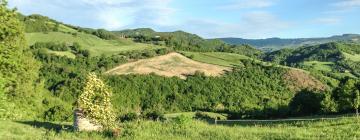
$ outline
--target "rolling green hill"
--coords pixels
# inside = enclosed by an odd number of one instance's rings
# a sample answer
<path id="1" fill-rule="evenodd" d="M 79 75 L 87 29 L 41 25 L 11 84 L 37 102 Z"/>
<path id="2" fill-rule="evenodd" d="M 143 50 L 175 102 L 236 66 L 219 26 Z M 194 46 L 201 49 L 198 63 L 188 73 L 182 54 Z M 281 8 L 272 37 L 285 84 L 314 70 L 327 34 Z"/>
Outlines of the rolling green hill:
<path id="1" fill-rule="evenodd" d="M 164 47 L 149 44 L 135 43 L 131 40 L 121 38 L 116 36 L 112 33 L 103 29 L 92 29 L 79 27 L 66 24 L 52 19 L 48 17 L 36 14 L 25 16 L 18 13 L 18 17 L 25 25 L 26 34 L 26 38 L 28 45 L 32 45 L 38 42 L 46 42 L 65 43 L 71 45 L 76 42 L 80 44 L 83 48 L 81 49 L 89 50 L 91 55 L 98 56 L 102 54 L 109 55 L 116 54 L 121 52 L 141 50 L 152 49 L 158 49 Z"/>
<path id="2" fill-rule="evenodd" d="M 195 34 L 188 33 L 183 31 L 167 32 L 157 32 L 151 29 L 147 28 L 141 28 L 137 29 L 133 29 L 118 31 L 114 31 L 114 33 L 120 36 L 124 36 L 127 38 L 132 38 L 134 41 L 144 43 L 148 43 L 162 45 L 170 47 L 172 47 L 177 50 L 190 51 L 208 51 L 212 50 L 213 51 L 221 49 L 221 48 L 226 46 L 227 45 L 223 42 L 219 40 L 206 40 Z"/>
<path id="3" fill-rule="evenodd" d="M 319 38 L 305 38 L 285 39 L 278 38 L 258 39 L 253 39 L 233 38 L 220 38 L 218 39 L 222 40 L 227 43 L 236 45 L 243 44 L 248 44 L 257 48 L 259 48 L 265 50 L 279 50 L 277 49 L 296 47 L 307 45 L 314 45 L 332 42 L 344 41 L 347 42 L 360 42 L 360 35 L 356 34 L 343 34 L 345 35 L 340 35 L 336 36 Z"/>
<path id="4" fill-rule="evenodd" d="M 355 43 L 329 43 L 292 49 L 283 49 L 276 51 L 268 53 L 263 57 L 264 62 L 265 61 L 305 69 L 310 71 L 312 70 L 319 71 L 327 73 L 326 75 L 339 79 L 346 77 L 359 77 L 359 69 L 358 71 L 359 63 L 360 45 Z"/>
<path id="5" fill-rule="evenodd" d="M 257 49 L 247 45 L 230 45 L 218 39 L 212 39 L 208 40 L 201 37 L 195 34 L 188 33 L 183 31 L 167 32 L 157 32 L 149 28 L 140 28 L 138 29 L 133 29 L 118 31 L 114 31 L 115 34 L 122 37 L 131 38 L 136 42 L 160 45 L 170 47 L 176 49 L 174 50 L 182 51 L 205 52 L 222 52 L 235 53 L 252 57 L 258 57 L 263 53 Z"/>

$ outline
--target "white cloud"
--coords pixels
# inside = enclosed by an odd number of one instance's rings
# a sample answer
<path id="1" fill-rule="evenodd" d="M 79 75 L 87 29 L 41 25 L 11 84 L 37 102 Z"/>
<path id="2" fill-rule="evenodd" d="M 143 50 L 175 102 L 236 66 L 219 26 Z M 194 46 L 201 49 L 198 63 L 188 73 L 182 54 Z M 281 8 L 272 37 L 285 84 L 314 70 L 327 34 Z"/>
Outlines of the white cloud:
<path id="1" fill-rule="evenodd" d="M 318 18 L 312 21 L 314 23 L 320 24 L 331 25 L 335 25 L 340 23 L 341 21 L 341 19 L 336 17 L 320 17 L 322 18 Z"/>
<path id="2" fill-rule="evenodd" d="M 226 37 L 235 37 L 258 38 L 263 38 L 271 36 L 278 33 L 283 30 L 287 29 L 290 25 L 290 23 L 282 20 L 278 18 L 270 13 L 261 11 L 256 11 L 258 12 L 253 12 L 247 13 L 241 17 L 241 21 L 235 23 L 231 23 L 213 20 L 199 20 L 197 19 L 189 21 L 181 27 L 187 31 L 191 31 L 202 36 L 207 38 Z"/>
<path id="3" fill-rule="evenodd" d="M 269 7 L 275 4 L 273 0 L 237 0 L 232 2 L 225 5 L 217 7 L 220 9 L 227 10 L 234 10 L 245 9 L 260 8 L 264 8 Z"/>
<path id="4" fill-rule="evenodd" d="M 115 8 L 106 8 L 106 10 L 99 10 L 95 17 L 96 17 L 99 23 L 101 23 L 103 28 L 109 29 L 111 30 L 120 28 L 128 25 L 133 23 L 134 21 L 135 20 L 131 18 L 135 12 L 132 9 L 128 8 L 119 9 Z"/>
<path id="5" fill-rule="evenodd" d="M 81 0 L 87 3 L 92 5 L 98 9 L 97 17 L 104 23 L 104 27 L 110 29 L 118 29 L 127 26 L 131 26 L 134 24 L 142 26 L 149 26 L 168 25 L 172 21 L 170 17 L 176 10 L 170 7 L 171 0 Z"/>
<path id="6" fill-rule="evenodd" d="M 83 20 L 77 22 L 95 22 L 93 23 L 86 23 L 92 25 L 91 27 L 99 28 L 114 29 L 118 29 L 135 25 L 140 26 L 149 26 L 168 25 L 173 23 L 172 14 L 176 11 L 173 7 L 172 9 L 170 3 L 171 5 L 172 0 L 9 0 L 10 5 L 18 7 L 21 11 L 25 11 L 27 13 L 37 13 L 52 17 L 61 17 L 60 19 L 70 20 L 73 18 L 80 18 Z M 75 19 L 71 20 L 75 21 Z"/>
<path id="7" fill-rule="evenodd" d="M 334 8 L 333 9 L 325 12 L 325 13 L 330 14 L 334 14 L 350 12 L 355 9 L 358 8 L 360 8 L 360 0 L 340 0 L 337 2 L 331 3 L 330 6 Z"/>
<path id="8" fill-rule="evenodd" d="M 360 7 L 360 0 L 340 0 L 342 1 L 332 4 L 335 6 L 342 8 L 349 8 Z"/>

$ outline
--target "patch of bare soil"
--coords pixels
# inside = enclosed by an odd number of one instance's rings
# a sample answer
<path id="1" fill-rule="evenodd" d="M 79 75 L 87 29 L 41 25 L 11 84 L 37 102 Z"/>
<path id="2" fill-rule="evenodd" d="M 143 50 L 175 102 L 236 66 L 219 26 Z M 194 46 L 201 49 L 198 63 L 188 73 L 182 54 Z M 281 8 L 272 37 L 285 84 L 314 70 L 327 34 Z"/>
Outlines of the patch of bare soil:
<path id="1" fill-rule="evenodd" d="M 304 71 L 290 69 L 284 76 L 284 80 L 288 83 L 289 88 L 295 91 L 298 91 L 303 89 L 307 89 L 318 90 L 322 91 L 328 88 L 327 87 L 327 86 L 317 79 L 309 74 L 304 72 Z"/>

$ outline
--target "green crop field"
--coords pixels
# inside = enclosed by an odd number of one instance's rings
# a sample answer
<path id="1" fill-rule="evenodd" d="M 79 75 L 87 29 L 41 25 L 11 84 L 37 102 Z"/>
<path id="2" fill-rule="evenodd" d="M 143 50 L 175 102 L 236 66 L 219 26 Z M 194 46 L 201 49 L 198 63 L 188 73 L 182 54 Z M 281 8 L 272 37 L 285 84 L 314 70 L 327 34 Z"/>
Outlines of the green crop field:
<path id="1" fill-rule="evenodd" d="M 154 139 L 165 140 L 170 139 L 174 140 L 181 139 L 191 139 L 195 140 L 202 139 L 249 139 L 253 140 L 262 139 L 341 139 L 356 139 L 360 138 L 360 129 L 359 120 L 355 118 L 340 118 L 333 120 L 304 121 L 271 123 L 264 123 L 250 124 L 252 123 L 233 125 L 216 125 L 207 123 L 202 121 L 189 119 L 184 121 L 180 121 L 168 120 L 163 122 L 159 121 L 145 121 L 141 120 L 122 124 L 121 135 L 117 139 L 133 139 L 137 140 L 148 139 Z M 98 132 L 74 132 L 71 127 L 70 123 L 35 122 L 33 121 L 0 121 L 0 138 L 7 139 L 59 139 L 57 140 L 66 139 L 115 139 L 107 134 Z"/>
<path id="2" fill-rule="evenodd" d="M 182 51 L 181 53 L 190 58 L 194 60 L 206 63 L 224 66 L 231 67 L 236 66 L 241 64 L 241 60 L 248 59 L 252 59 L 246 56 L 232 53 L 214 52 L 188 52 Z"/>
<path id="3" fill-rule="evenodd" d="M 54 32 L 51 32 L 47 33 L 30 33 L 26 34 L 26 38 L 28 42 L 28 45 L 31 45 L 37 42 L 57 42 L 61 43 L 64 42 L 70 44 L 77 42 L 86 49 L 88 49 L 93 56 L 104 54 L 108 55 L 115 54 L 120 52 L 129 51 L 139 50 L 150 49 L 155 49 L 162 48 L 161 46 L 151 45 L 139 43 L 134 43 L 133 41 L 124 39 L 114 40 L 104 40 L 92 35 L 78 32 L 76 35 L 68 34 L 70 33 Z"/>

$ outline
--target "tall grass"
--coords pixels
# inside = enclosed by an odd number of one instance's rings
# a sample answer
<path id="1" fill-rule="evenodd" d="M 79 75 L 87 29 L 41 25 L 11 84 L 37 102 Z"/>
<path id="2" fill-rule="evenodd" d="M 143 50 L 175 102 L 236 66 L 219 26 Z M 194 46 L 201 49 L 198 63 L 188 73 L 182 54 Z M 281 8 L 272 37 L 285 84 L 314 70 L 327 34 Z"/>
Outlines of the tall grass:
<path id="1" fill-rule="evenodd" d="M 122 123 L 121 136 L 116 139 L 135 139 L 139 140 L 160 139 L 166 140 L 189 139 L 197 140 L 202 139 L 248 139 L 252 140 L 263 139 L 360 139 L 360 128 L 359 121 L 355 118 L 342 118 L 337 120 L 310 121 L 288 122 L 272 124 L 240 125 L 231 126 L 223 125 L 215 125 L 200 121 L 194 120 L 182 121 L 181 123 L 172 121 L 167 121 L 163 122 L 157 121 L 138 121 Z M 103 133 L 94 132 L 90 133 L 82 132 L 73 132 L 68 124 L 62 124 L 38 122 L 33 123 L 29 122 L 22 122 L 0 121 L 0 138 L 3 139 L 95 139 L 114 139 Z"/>

